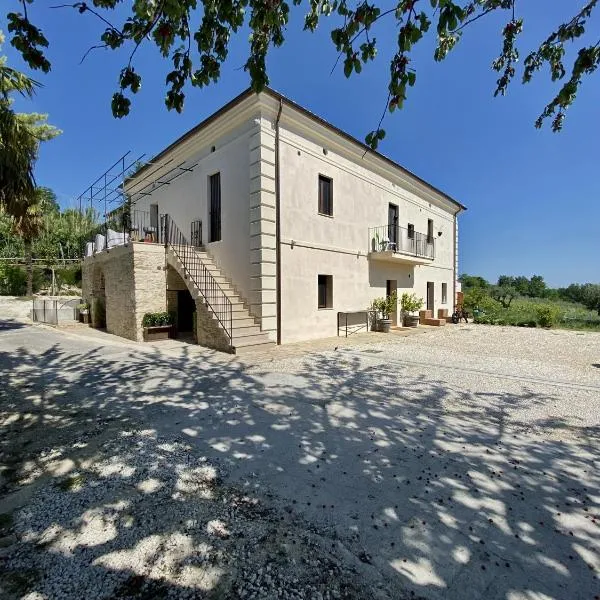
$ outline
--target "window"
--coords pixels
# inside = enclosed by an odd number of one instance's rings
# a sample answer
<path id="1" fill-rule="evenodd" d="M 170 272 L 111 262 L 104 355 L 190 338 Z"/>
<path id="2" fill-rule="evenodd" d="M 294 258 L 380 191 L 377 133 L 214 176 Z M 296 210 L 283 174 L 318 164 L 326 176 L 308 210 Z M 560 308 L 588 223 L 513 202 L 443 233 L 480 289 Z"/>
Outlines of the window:
<path id="1" fill-rule="evenodd" d="M 441 300 L 442 304 L 447 304 L 447 283 L 442 283 L 442 298 Z"/>
<path id="2" fill-rule="evenodd" d="M 408 239 L 414 239 L 415 237 L 415 233 L 414 224 L 410 223 L 408 225 Z"/>
<path id="3" fill-rule="evenodd" d="M 330 275 L 318 275 L 318 309 L 333 308 L 333 277 Z"/>
<path id="4" fill-rule="evenodd" d="M 391 244 L 393 244 L 392 249 L 397 251 L 398 235 L 398 206 L 390 203 L 388 207 L 388 238 Z"/>
<path id="5" fill-rule="evenodd" d="M 432 219 L 428 219 L 427 232 L 427 243 L 431 244 L 432 242 L 433 244 L 433 221 Z"/>
<path id="6" fill-rule="evenodd" d="M 221 241 L 221 186 L 220 173 L 216 173 L 209 176 L 209 196 L 210 204 L 209 213 L 210 221 L 209 242 Z"/>
<path id="7" fill-rule="evenodd" d="M 319 188 L 318 213 L 324 215 L 329 216 L 333 216 L 333 183 L 332 179 L 322 175 L 319 175 Z"/>

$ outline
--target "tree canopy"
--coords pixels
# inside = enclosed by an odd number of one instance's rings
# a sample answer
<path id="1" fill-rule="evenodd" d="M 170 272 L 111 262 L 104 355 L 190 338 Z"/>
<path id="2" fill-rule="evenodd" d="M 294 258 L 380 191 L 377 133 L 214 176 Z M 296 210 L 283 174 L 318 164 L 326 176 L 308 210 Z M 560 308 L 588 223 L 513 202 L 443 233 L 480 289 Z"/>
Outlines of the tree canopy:
<path id="1" fill-rule="evenodd" d="M 35 113 L 16 113 L 12 108 L 14 94 L 30 97 L 34 94 L 37 83 L 23 74 L 9 67 L 6 63 L 6 57 L 0 56 L 0 206 L 18 221 L 22 220 L 24 229 L 28 226 L 27 222 L 39 199 L 37 193 L 33 170 L 41 142 L 49 140 L 60 134 L 59 130 L 47 123 L 47 115 Z M 0 47 L 4 40 L 0 31 Z"/>
<path id="2" fill-rule="evenodd" d="M 366 142 L 374 149 L 385 135 L 382 123 L 385 114 L 402 107 L 418 76 L 412 59 L 415 46 L 427 36 L 435 36 L 434 60 L 441 61 L 480 20 L 493 13 L 503 13 L 506 21 L 499 42 L 499 55 L 491 66 L 498 74 L 494 95 L 504 95 L 516 75 L 521 53 L 519 39 L 525 26 L 515 0 L 397 0 L 391 5 L 363 0 L 353 4 L 343 0 L 300 0 L 269 2 L 254 0 L 136 0 L 124 11 L 122 0 L 93 0 L 62 5 L 99 20 L 105 30 L 90 48 L 128 49 L 111 103 L 115 118 L 129 114 L 132 96 L 141 88 L 142 76 L 135 68 L 135 54 L 143 43 L 155 44 L 163 56 L 173 64 L 166 78 L 166 107 L 180 111 L 184 107 L 186 82 L 201 88 L 219 80 L 232 35 L 241 34 L 245 25 L 250 29 L 250 51 L 244 67 L 256 92 L 268 85 L 267 56 L 270 47 L 284 44 L 286 25 L 304 7 L 304 29 L 311 32 L 326 21 L 331 30 L 331 38 L 346 77 L 360 73 L 364 64 L 377 59 L 379 49 L 375 35 L 380 28 L 387 27 L 397 31 L 397 43 L 385 59 L 389 65 L 388 96 L 383 114 L 376 128 L 366 135 Z M 558 82 L 558 89 L 542 110 L 535 124 L 539 128 L 548 120 L 555 132 L 562 128 L 566 110 L 574 101 L 585 76 L 594 72 L 600 64 L 600 43 L 597 32 L 589 31 L 588 22 L 600 0 L 584 0 L 535 47 L 528 49 L 520 73 L 521 82 L 527 83 L 544 67 L 548 67 L 552 81 Z M 22 12 L 8 12 L 7 17 L 12 44 L 33 69 L 49 72 L 51 66 L 45 52 L 49 43 L 42 30 L 30 18 L 28 11 L 41 4 L 39 0 L 21 0 Z M 571 47 L 575 58 L 566 58 Z"/>
<path id="3" fill-rule="evenodd" d="M 562 288 L 549 288 L 541 275 L 534 275 L 530 278 L 523 276 L 516 276 L 500 275 L 496 285 L 491 285 L 484 277 L 465 274 L 459 276 L 463 292 L 467 293 L 474 304 L 481 304 L 484 297 L 488 296 L 500 302 L 505 308 L 509 308 L 511 301 L 520 296 L 532 298 L 557 299 L 579 303 L 591 310 L 596 310 L 600 316 L 600 283 L 588 283 L 580 284 L 574 283 Z"/>

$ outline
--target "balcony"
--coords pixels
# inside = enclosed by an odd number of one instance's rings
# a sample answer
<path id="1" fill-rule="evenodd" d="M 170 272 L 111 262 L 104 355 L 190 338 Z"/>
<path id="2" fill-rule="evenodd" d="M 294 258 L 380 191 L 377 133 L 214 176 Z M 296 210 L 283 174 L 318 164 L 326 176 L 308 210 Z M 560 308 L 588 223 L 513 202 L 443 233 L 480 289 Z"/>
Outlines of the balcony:
<path id="1" fill-rule="evenodd" d="M 394 225 L 384 225 L 376 227 L 369 228 L 369 248 L 368 255 L 369 259 L 416 265 L 431 264 L 435 257 L 435 240 L 425 234 L 417 232 L 412 229 L 405 228 Z"/>

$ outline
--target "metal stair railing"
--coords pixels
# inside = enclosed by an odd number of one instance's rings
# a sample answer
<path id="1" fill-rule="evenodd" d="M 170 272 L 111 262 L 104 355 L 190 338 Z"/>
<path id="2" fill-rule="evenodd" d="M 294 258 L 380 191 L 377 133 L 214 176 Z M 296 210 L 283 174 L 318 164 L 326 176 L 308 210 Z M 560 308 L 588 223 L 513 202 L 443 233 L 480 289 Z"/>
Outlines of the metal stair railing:
<path id="1" fill-rule="evenodd" d="M 220 324 L 228 338 L 231 346 L 233 345 L 232 332 L 232 303 L 219 284 L 198 255 L 196 250 L 187 240 L 169 214 L 163 214 L 161 218 L 161 229 L 166 249 L 170 248 L 179 260 L 183 268 L 185 276 L 193 282 L 203 298 L 206 305 Z"/>

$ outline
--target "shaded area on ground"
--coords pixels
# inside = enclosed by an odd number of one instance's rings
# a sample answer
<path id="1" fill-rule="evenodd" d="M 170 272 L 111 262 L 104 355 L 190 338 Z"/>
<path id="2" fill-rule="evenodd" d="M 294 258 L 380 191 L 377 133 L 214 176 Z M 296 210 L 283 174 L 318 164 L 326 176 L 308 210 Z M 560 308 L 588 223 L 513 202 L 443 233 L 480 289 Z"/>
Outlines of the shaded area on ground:
<path id="1" fill-rule="evenodd" d="M 164 597 L 200 593 L 207 597 L 244 598 L 247 590 L 289 589 L 299 597 L 384 598 L 505 599 L 594 597 L 600 585 L 600 427 L 549 418 L 520 422 L 516 410 L 524 406 L 565 401 L 564 391 L 530 387 L 524 382 L 473 391 L 419 368 L 366 360 L 357 353 L 331 352 L 275 364 L 246 367 L 207 351 L 203 361 L 187 359 L 185 347 L 178 358 L 120 348 L 90 348 L 80 353 L 53 333 L 35 350 L 16 345 L 0 352 L 4 384 L 0 392 L 0 512 L 23 505 L 3 527 L 18 534 L 17 554 L 2 559 L 20 587 L 47 593 L 52 577 L 38 571 L 24 581 L 14 574 L 36 566 L 72 575 L 64 586 L 52 587 L 53 598 Z M 540 434 L 549 429 L 561 434 L 550 438 Z"/>

